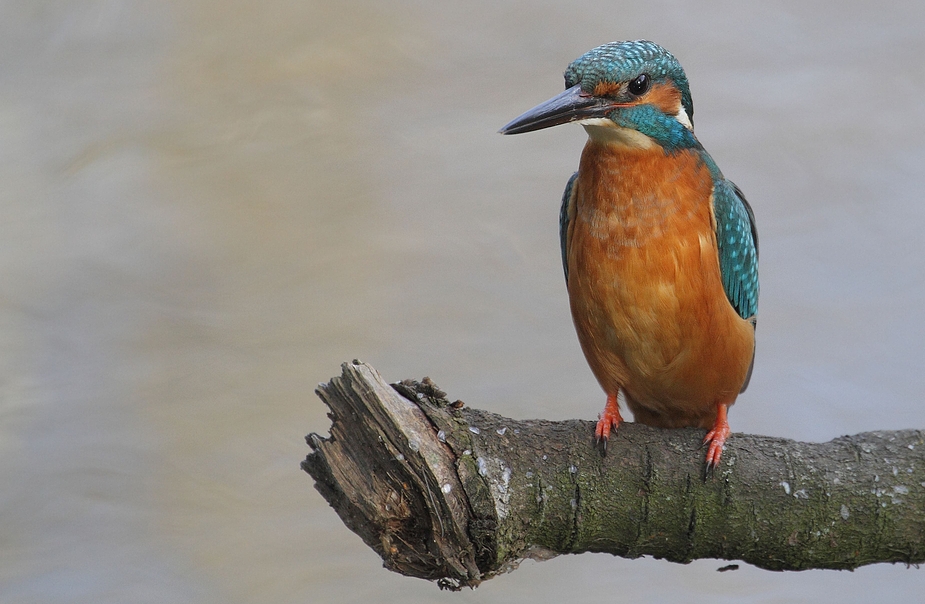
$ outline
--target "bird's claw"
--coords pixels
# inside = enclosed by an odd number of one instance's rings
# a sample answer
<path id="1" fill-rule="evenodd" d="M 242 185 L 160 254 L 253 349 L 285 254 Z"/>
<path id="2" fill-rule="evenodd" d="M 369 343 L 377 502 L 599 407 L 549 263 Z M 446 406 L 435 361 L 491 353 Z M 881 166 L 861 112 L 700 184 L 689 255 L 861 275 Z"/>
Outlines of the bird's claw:
<path id="1" fill-rule="evenodd" d="M 595 431 L 596 442 L 599 444 L 603 441 L 603 449 L 606 453 L 607 442 L 612 431 L 616 431 L 622 421 L 616 395 L 608 395 L 606 404 L 604 409 L 599 416 Z"/>
<path id="2" fill-rule="evenodd" d="M 701 448 L 709 443 L 706 456 L 706 461 L 708 468 L 712 469 L 719 465 L 725 441 L 729 431 L 727 427 L 724 434 L 714 429 L 707 433 L 701 446 Z"/>
<path id="3" fill-rule="evenodd" d="M 701 448 L 709 443 L 706 455 L 706 471 L 705 476 L 710 476 L 715 468 L 719 465 L 725 443 L 730 433 L 730 428 L 728 424 L 726 411 L 728 407 L 724 404 L 719 404 L 716 419 L 712 428 L 705 436 L 701 444 Z"/>
<path id="4" fill-rule="evenodd" d="M 615 432 L 619 425 L 621 420 L 618 418 L 615 419 L 605 413 L 601 413 L 596 426 L 595 433 L 596 439 L 598 442 L 602 441 L 606 442 L 609 438 L 611 432 Z"/>

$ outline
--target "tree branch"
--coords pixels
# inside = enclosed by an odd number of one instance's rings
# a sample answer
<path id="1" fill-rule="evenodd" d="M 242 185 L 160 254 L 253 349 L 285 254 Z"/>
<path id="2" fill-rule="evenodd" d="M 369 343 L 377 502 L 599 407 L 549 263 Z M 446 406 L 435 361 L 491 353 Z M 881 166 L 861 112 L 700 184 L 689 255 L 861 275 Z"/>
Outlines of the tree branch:
<path id="1" fill-rule="evenodd" d="M 646 555 L 683 563 L 702 558 L 740 560 L 771 570 L 847 569 L 878 562 L 925 562 L 925 433 L 918 430 L 861 433 L 820 444 L 736 433 L 729 439 L 718 472 L 704 479 L 700 429 L 663 430 L 632 423 L 622 424 L 603 455 L 593 438 L 593 421 L 518 421 L 451 402 L 429 379 L 388 385 L 372 367 L 357 361 L 343 364 L 343 375 L 319 386 L 317 393 L 328 406 L 333 422 L 330 439 L 311 433 L 306 438 L 313 451 L 301 465 L 345 523 L 383 558 L 385 567 L 403 574 L 433 580 L 445 588 L 471 587 L 496 574 L 513 569 L 524 558 L 546 559 L 563 553 L 606 552 L 630 558 Z"/>

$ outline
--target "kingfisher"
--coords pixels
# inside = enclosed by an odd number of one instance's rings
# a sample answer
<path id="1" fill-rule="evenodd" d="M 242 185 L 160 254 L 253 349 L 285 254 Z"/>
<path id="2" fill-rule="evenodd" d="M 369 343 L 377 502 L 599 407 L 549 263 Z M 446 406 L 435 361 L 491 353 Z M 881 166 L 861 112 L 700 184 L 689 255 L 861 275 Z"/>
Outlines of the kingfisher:
<path id="1" fill-rule="evenodd" d="M 565 91 L 519 116 L 499 131 L 504 134 L 524 133 L 572 122 L 581 123 L 588 135 L 577 170 L 566 184 L 559 216 L 561 254 L 573 321 L 585 358 L 607 397 L 595 429 L 596 439 L 604 445 L 622 421 L 618 400 L 620 392 L 637 422 L 662 428 L 705 427 L 706 470 L 717 467 L 730 431 L 726 413 L 747 386 L 753 369 L 758 292 L 758 239 L 753 211 L 738 187 L 726 178 L 694 134 L 692 99 L 686 74 L 677 59 L 661 46 L 647 40 L 606 43 L 577 58 L 565 71 Z"/>

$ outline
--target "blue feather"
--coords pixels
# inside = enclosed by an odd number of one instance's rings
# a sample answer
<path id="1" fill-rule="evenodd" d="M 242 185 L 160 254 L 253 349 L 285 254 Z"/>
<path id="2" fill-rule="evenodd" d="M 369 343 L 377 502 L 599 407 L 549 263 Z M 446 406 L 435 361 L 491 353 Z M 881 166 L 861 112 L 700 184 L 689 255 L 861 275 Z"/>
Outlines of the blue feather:
<path id="1" fill-rule="evenodd" d="M 578 175 L 577 170 L 568 181 L 564 192 L 560 209 L 559 224 L 560 246 L 564 273 L 565 273 L 566 282 L 568 282 L 568 240 L 569 208 L 572 197 L 573 187 Z"/>
<path id="2" fill-rule="evenodd" d="M 720 177 L 715 180 L 713 195 L 713 209 L 716 222 L 716 233 L 723 286 L 727 297 L 734 308 L 741 317 L 747 319 L 754 317 L 757 313 L 759 288 L 758 275 L 758 240 L 753 211 L 741 191 L 731 182 Z"/>

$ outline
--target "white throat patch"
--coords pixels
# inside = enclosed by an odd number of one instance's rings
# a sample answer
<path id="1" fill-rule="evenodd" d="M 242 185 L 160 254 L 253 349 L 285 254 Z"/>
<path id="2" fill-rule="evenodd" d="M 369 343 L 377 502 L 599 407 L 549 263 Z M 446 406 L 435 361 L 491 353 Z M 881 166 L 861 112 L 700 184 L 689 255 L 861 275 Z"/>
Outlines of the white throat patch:
<path id="1" fill-rule="evenodd" d="M 593 118 L 578 121 L 584 128 L 592 140 L 601 143 L 643 149 L 652 147 L 657 145 L 650 137 L 635 130 L 621 127 L 616 124 L 611 120 L 606 118 Z"/>

